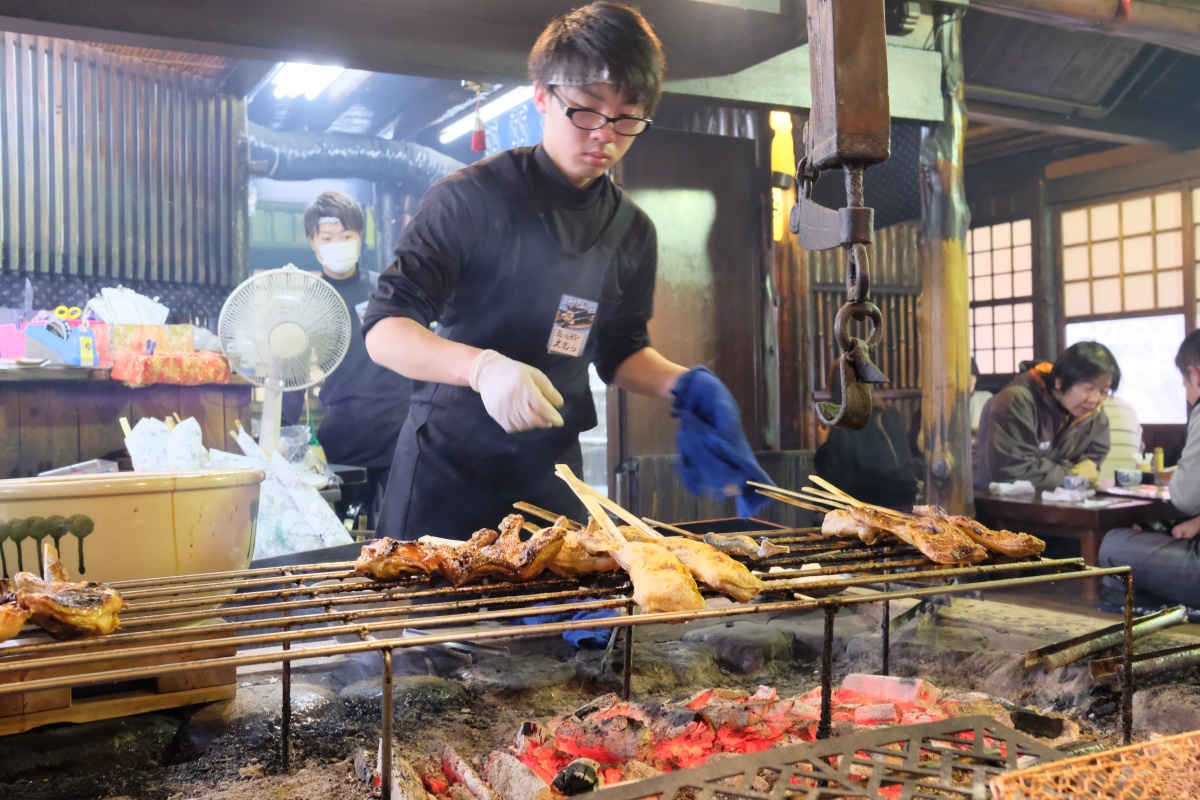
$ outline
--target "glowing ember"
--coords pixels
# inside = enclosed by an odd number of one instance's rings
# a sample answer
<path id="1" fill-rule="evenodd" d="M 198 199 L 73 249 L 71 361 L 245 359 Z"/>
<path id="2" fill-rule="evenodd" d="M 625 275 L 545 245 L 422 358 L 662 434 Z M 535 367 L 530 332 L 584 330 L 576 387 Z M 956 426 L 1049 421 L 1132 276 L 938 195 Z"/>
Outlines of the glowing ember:
<path id="1" fill-rule="evenodd" d="M 644 778 L 652 774 L 700 766 L 718 754 L 742 754 L 814 740 L 821 701 L 820 687 L 800 697 L 781 699 L 773 688 L 762 686 L 753 694 L 727 689 L 707 689 L 677 703 L 643 704 L 622 701 L 617 695 L 606 695 L 576 711 L 561 715 L 545 723 L 525 722 L 507 750 L 549 786 L 563 769 L 581 757 L 596 762 L 595 773 L 605 785 Z M 939 699 L 937 689 L 924 681 L 853 674 L 831 695 L 833 719 L 865 726 L 920 723 L 948 719 L 955 703 Z M 424 782 L 429 793 L 440 799 L 455 797 L 455 787 L 435 778 L 460 771 L 443 769 Z M 882 788 L 883 796 L 891 796 L 899 787 Z M 480 792 L 467 786 L 478 800 Z"/>

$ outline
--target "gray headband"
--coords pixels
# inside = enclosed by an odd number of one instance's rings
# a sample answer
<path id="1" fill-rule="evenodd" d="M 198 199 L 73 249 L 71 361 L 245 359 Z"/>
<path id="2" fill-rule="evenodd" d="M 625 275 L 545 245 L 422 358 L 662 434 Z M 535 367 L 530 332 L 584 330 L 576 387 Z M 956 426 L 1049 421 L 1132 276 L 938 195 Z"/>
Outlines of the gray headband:
<path id="1" fill-rule="evenodd" d="M 603 83 L 613 83 L 608 66 L 586 68 L 581 71 L 572 69 L 563 69 L 551 75 L 547 81 L 547 85 L 574 86 L 582 86 Z"/>

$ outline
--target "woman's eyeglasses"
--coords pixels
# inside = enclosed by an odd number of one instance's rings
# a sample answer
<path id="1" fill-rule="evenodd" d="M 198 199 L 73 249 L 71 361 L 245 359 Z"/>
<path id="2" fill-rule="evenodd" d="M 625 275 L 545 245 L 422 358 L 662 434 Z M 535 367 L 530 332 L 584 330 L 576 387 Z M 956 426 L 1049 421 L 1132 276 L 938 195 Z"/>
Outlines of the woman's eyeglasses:
<path id="1" fill-rule="evenodd" d="M 578 128 L 585 130 L 597 130 L 610 123 L 613 125 L 614 132 L 620 135 L 632 137 L 643 133 L 650 128 L 653 123 L 653 119 L 623 115 L 616 117 L 609 117 L 593 110 L 568 106 L 557 94 L 555 88 L 551 87 L 550 93 L 560 105 L 571 122 Z"/>

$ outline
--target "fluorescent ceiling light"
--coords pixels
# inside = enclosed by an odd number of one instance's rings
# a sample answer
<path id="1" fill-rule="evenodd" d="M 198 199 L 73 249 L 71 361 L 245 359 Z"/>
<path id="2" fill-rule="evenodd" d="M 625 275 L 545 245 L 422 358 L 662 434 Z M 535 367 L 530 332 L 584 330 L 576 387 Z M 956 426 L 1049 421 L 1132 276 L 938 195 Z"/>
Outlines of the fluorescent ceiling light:
<path id="1" fill-rule="evenodd" d="M 341 66 L 324 66 L 292 62 L 287 62 L 278 70 L 271 80 L 276 98 L 295 98 L 302 95 L 308 100 L 313 100 L 322 92 L 345 70 Z"/>
<path id="2" fill-rule="evenodd" d="M 531 85 L 517 87 L 498 96 L 482 106 L 480 110 L 480 116 L 486 122 L 520 105 L 533 97 L 533 89 Z M 473 129 L 474 123 L 474 111 L 443 129 L 438 140 L 443 144 L 447 144 Z"/>

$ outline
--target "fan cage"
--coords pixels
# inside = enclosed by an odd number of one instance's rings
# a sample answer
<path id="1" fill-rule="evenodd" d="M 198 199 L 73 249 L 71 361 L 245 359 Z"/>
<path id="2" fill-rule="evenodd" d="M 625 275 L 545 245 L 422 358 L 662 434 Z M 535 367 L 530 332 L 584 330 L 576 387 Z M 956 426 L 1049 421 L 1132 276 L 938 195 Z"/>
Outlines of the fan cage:
<path id="1" fill-rule="evenodd" d="M 218 322 L 218 337 L 232 368 L 253 384 L 287 391 L 304 389 L 321 382 L 338 365 L 348 352 L 352 327 L 349 309 L 337 291 L 322 278 L 290 266 L 254 275 L 236 287 L 225 301 Z M 272 348 L 271 333 L 289 325 L 299 326 L 307 340 L 295 357 L 283 357 Z"/>

